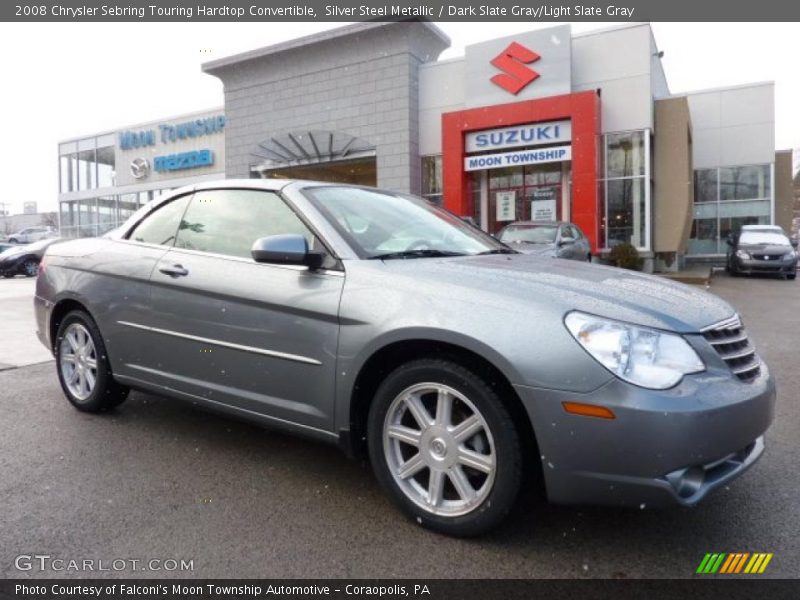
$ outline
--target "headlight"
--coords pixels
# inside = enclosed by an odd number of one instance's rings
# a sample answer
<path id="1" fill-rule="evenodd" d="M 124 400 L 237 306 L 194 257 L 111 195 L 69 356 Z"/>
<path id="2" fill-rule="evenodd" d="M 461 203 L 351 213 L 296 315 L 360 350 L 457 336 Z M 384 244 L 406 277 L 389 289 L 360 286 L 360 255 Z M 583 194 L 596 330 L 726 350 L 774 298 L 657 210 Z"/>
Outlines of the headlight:
<path id="1" fill-rule="evenodd" d="M 743 250 L 737 250 L 736 252 L 736 256 L 740 258 L 745 260 L 749 260 L 751 257 L 749 253 Z"/>
<path id="2" fill-rule="evenodd" d="M 692 348 L 681 336 L 652 329 L 632 325 L 577 312 L 570 312 L 564 320 L 568 330 L 589 354 L 615 375 L 624 380 L 643 387 L 653 389 L 667 389 L 679 383 L 684 375 L 705 370 L 705 365 Z"/>

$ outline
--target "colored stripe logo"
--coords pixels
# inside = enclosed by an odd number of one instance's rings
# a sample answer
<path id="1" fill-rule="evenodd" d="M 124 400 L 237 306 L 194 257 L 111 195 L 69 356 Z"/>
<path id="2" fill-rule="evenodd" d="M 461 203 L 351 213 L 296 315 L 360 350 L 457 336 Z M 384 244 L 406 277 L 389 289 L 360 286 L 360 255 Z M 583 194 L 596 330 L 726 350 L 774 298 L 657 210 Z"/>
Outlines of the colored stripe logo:
<path id="1" fill-rule="evenodd" d="M 706 553 L 696 571 L 697 574 L 763 574 L 767 566 L 773 557 L 773 553 Z"/>

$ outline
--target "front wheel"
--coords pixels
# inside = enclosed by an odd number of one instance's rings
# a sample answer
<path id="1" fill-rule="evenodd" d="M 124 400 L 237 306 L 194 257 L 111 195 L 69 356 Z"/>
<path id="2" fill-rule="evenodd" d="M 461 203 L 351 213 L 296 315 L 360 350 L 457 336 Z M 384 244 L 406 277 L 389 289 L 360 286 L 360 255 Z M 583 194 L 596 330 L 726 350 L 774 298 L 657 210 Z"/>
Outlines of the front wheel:
<path id="1" fill-rule="evenodd" d="M 111 372 L 110 365 L 101 334 L 93 319 L 83 310 L 76 310 L 67 314 L 60 324 L 55 345 L 57 371 L 62 390 L 71 404 L 79 410 L 86 412 L 99 412 L 108 410 L 123 402 L 127 397 L 129 390 L 115 381 Z"/>
<path id="2" fill-rule="evenodd" d="M 520 490 L 522 475 L 522 451 L 518 432 L 495 389 L 474 372 L 454 362 L 436 359 L 421 359 L 400 366 L 385 379 L 378 389 L 370 410 L 368 422 L 368 443 L 371 462 L 380 484 L 398 505 L 421 525 L 452 535 L 469 536 L 484 533 L 499 524 L 511 510 Z"/>
<path id="3" fill-rule="evenodd" d="M 22 267 L 23 274 L 28 277 L 33 277 L 37 275 L 38 267 L 38 262 L 34 260 L 27 260 Z"/>

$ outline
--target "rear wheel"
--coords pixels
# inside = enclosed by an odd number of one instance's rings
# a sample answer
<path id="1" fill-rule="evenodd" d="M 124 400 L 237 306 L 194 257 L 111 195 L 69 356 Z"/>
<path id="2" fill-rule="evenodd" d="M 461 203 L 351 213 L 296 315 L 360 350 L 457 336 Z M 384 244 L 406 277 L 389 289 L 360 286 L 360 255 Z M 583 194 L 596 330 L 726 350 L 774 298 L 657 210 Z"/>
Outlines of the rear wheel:
<path id="1" fill-rule="evenodd" d="M 111 372 L 110 365 L 102 337 L 97 326 L 89 315 L 80 309 L 67 314 L 60 324 L 55 345 L 57 370 L 60 383 L 66 397 L 77 409 L 86 412 L 99 412 L 111 409 L 124 401 L 130 390 L 115 381 Z"/>
<path id="2" fill-rule="evenodd" d="M 787 275 L 787 279 L 790 280 L 795 280 L 797 276 L 797 274 L 795 273 L 791 273 Z"/>
<path id="3" fill-rule="evenodd" d="M 482 378 L 459 364 L 447 360 L 420 359 L 401 366 L 389 375 L 380 386 L 370 409 L 368 424 L 368 443 L 371 462 L 381 485 L 398 505 L 421 525 L 452 535 L 467 536 L 483 533 L 497 525 L 510 511 L 518 495 L 522 477 L 522 453 L 518 432 L 495 390 Z"/>

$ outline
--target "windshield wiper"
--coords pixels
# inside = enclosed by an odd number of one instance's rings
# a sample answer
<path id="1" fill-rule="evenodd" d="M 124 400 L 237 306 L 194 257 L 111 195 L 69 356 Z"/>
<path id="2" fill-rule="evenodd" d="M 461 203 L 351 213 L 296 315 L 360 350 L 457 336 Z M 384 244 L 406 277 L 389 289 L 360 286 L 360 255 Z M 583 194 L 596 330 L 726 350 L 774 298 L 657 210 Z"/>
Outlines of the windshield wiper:
<path id="1" fill-rule="evenodd" d="M 459 252 L 430 249 L 418 249 L 416 250 L 408 250 L 392 252 L 367 257 L 374 260 L 397 259 L 437 257 L 463 256 L 466 254 Z"/>
<path id="2" fill-rule="evenodd" d="M 496 249 L 490 250 L 478 253 L 478 255 L 504 254 L 514 254 L 519 253 L 511 248 L 498 248 Z"/>

